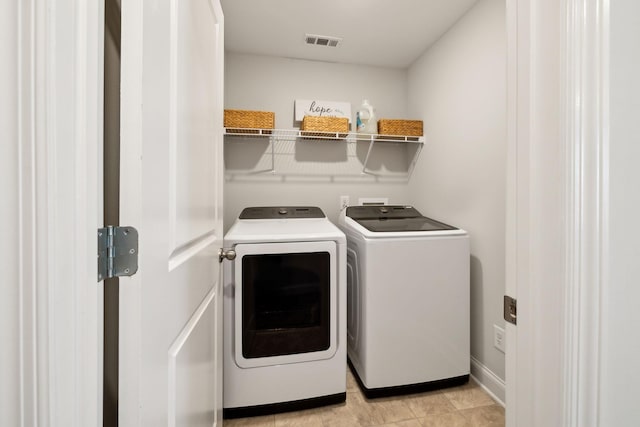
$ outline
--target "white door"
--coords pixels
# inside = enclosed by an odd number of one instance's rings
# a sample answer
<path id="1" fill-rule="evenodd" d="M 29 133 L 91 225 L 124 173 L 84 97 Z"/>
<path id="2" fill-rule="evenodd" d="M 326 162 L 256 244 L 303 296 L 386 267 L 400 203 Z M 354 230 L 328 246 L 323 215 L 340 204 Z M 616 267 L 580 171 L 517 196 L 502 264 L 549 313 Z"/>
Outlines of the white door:
<path id="1" fill-rule="evenodd" d="M 223 15 L 219 0 L 176 0 L 163 2 L 122 2 L 121 103 L 121 224 L 137 227 L 139 234 L 139 269 L 135 277 L 120 279 L 120 339 L 119 414 L 120 426 L 209 426 L 222 424 L 221 315 L 220 268 L 216 253 L 222 245 L 222 202 L 223 30 Z"/>

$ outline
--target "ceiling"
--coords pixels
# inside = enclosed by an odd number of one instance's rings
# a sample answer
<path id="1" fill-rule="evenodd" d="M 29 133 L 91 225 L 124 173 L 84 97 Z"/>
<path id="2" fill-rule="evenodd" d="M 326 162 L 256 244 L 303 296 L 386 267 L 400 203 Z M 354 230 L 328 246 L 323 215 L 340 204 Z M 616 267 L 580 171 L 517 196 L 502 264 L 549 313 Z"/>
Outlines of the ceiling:
<path id="1" fill-rule="evenodd" d="M 225 19 L 225 49 L 230 52 L 257 54 L 293 58 L 388 67 L 406 68 L 478 1 L 476 0 L 228 0 L 221 0 Z M 306 33 L 343 38 L 338 47 L 331 47 L 305 44 Z"/>

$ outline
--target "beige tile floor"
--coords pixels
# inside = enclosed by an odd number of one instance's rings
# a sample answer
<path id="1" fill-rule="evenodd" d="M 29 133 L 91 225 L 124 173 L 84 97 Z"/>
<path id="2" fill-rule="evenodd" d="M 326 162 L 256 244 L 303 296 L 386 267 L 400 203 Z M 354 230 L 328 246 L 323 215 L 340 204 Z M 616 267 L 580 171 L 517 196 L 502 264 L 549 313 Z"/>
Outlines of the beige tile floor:
<path id="1" fill-rule="evenodd" d="M 249 418 L 224 420 L 225 427 L 341 427 L 375 426 L 396 427 L 431 427 L 435 426 L 454 427 L 492 427 L 505 426 L 504 408 L 495 402 L 482 388 L 472 381 L 463 386 L 436 391 L 388 398 L 366 399 L 359 388 L 352 374 L 348 370 L 347 379 L 347 392 L 346 403 L 301 411 Z"/>

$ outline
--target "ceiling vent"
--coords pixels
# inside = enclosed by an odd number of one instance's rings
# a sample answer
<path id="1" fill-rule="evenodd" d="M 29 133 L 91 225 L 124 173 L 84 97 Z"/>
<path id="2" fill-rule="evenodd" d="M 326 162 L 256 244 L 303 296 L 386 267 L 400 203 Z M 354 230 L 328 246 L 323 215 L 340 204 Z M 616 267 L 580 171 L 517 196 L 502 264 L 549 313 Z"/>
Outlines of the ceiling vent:
<path id="1" fill-rule="evenodd" d="M 332 47 L 336 47 L 342 42 L 342 38 L 336 37 L 316 35 L 310 34 L 306 34 L 305 37 L 306 44 Z"/>

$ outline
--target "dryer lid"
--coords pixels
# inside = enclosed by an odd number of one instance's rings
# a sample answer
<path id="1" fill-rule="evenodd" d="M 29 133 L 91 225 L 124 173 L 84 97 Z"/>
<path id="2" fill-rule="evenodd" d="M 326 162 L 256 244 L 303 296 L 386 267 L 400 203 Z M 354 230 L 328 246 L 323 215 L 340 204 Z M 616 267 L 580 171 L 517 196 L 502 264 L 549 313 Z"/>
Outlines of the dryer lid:
<path id="1" fill-rule="evenodd" d="M 375 206 L 352 206 L 347 208 L 346 215 L 354 220 L 370 231 L 377 232 L 395 232 L 428 231 L 457 230 L 457 228 L 424 216 L 416 209 L 410 206 L 399 205 L 377 205 Z"/>

